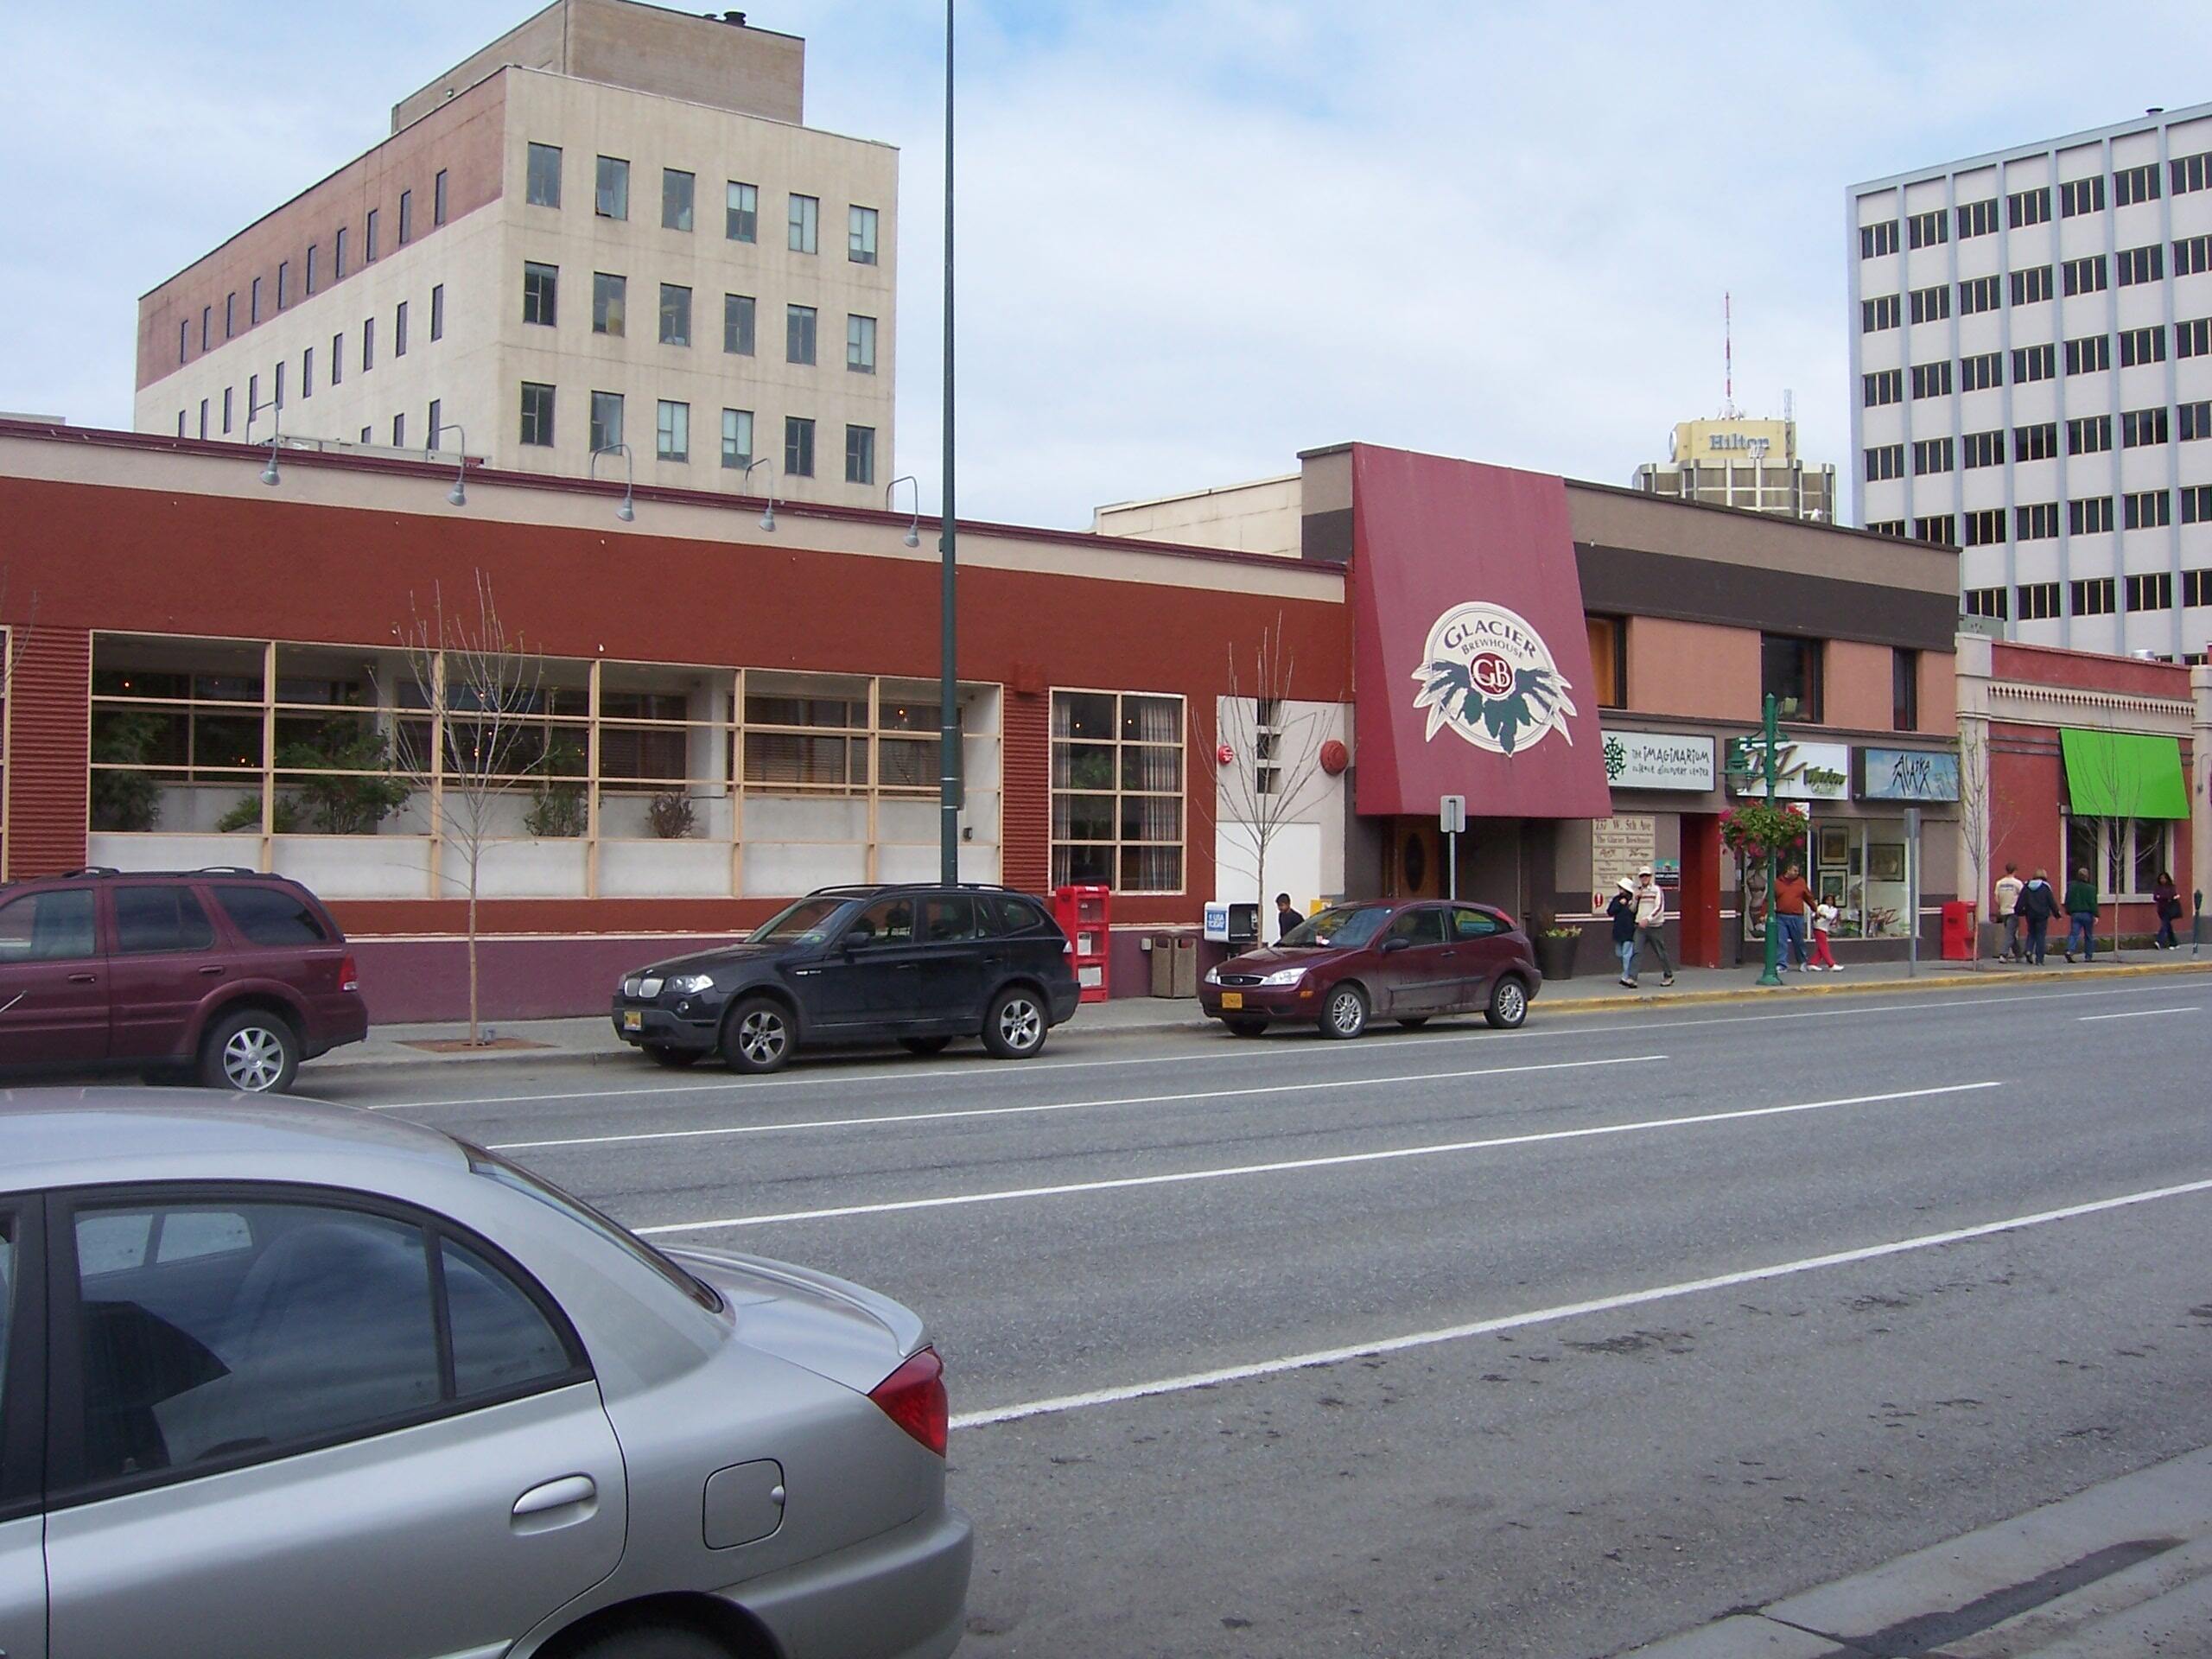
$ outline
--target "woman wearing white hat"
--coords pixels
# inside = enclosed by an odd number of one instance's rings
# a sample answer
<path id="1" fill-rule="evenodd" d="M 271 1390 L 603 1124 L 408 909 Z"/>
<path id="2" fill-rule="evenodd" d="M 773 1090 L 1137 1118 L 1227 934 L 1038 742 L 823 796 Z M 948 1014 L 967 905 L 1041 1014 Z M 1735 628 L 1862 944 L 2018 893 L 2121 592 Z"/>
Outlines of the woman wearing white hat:
<path id="1" fill-rule="evenodd" d="M 1611 919 L 1611 942 L 1621 960 L 1620 984 L 1632 988 L 1637 987 L 1634 969 L 1637 945 L 1636 942 L 1637 898 L 1636 883 L 1625 876 L 1618 881 L 1618 889 L 1606 906 L 1606 913 Z"/>

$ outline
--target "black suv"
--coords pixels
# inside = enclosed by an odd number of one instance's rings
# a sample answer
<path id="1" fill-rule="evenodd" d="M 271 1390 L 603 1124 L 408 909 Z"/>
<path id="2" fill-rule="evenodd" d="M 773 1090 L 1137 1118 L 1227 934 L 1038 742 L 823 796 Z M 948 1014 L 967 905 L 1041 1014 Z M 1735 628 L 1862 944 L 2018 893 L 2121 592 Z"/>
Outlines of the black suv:
<path id="1" fill-rule="evenodd" d="M 957 1037 L 980 1036 L 988 1052 L 1003 1058 L 1029 1058 L 1042 1049 L 1049 1027 L 1070 1018 L 1080 1000 L 1067 939 L 1038 899 L 996 887 L 910 886 L 823 888 L 792 904 L 738 944 L 655 964 L 626 976 L 612 1001 L 615 1034 L 664 1066 L 684 1067 L 718 1050 L 731 1070 L 762 1073 L 781 1068 L 796 1046 L 895 1039 L 913 1052 L 933 1054 Z"/>

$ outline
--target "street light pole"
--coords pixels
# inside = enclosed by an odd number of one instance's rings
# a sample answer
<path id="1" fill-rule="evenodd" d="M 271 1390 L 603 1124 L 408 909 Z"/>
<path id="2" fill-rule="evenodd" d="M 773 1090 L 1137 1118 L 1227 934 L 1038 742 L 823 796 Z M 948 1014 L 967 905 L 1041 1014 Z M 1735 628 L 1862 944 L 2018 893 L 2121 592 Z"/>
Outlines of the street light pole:
<path id="1" fill-rule="evenodd" d="M 957 566 L 955 499 L 954 94 L 954 0 L 946 0 L 945 18 L 944 294 L 943 346 L 943 499 L 941 537 L 940 742 L 940 880 L 948 886 L 958 881 L 960 782 L 960 734 L 956 668 L 957 633 Z"/>
<path id="2" fill-rule="evenodd" d="M 1770 844 L 1766 850 L 1768 913 L 1764 929 L 1764 965 L 1757 984 L 1764 987 L 1780 986 L 1781 938 L 1775 893 L 1778 882 L 1781 855 L 1779 847 Z M 1777 806 L 1779 779 L 1777 698 L 1770 693 L 1764 699 L 1764 714 L 1763 767 L 1767 802 L 1770 809 Z"/>

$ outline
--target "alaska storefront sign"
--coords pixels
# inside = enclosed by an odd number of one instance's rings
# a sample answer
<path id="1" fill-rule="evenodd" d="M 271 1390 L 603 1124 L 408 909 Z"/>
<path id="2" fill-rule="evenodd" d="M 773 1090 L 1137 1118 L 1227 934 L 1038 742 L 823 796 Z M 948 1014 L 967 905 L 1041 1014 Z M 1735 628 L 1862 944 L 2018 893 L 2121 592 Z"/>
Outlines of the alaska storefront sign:
<path id="1" fill-rule="evenodd" d="M 1602 818 L 1611 810 L 1596 720 L 1580 705 L 1592 677 L 1564 480 L 1552 476 L 1361 445 L 1352 447 L 1354 550 L 1351 568 L 1355 630 L 1357 809 L 1363 816 L 1433 816 L 1441 796 L 1465 795 L 1469 817 Z"/>
<path id="2" fill-rule="evenodd" d="M 1603 734 L 1603 753 L 1608 782 L 1612 788 L 1709 792 L 1715 787 L 1716 740 L 1707 736 L 1606 730 Z"/>
<path id="3" fill-rule="evenodd" d="M 1848 745 L 1821 742 L 1802 743 L 1785 739 L 1778 747 L 1778 799 L 1847 799 L 1849 785 L 1850 749 Z M 1727 740 L 1726 768 L 1731 793 L 1739 797 L 1764 798 L 1764 740 L 1757 734 Z"/>
<path id="4" fill-rule="evenodd" d="M 1960 798 L 1960 758 L 1955 752 L 1902 749 L 1866 747 L 1858 751 L 1861 775 L 1859 795 L 1864 800 L 1912 802 L 1957 802 Z"/>

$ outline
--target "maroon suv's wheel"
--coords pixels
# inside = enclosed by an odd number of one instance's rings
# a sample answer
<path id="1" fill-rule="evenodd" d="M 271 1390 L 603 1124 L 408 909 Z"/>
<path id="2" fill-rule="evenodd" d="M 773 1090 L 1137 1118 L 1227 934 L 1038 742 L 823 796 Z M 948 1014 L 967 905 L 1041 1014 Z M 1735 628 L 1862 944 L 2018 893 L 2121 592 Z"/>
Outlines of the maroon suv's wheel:
<path id="1" fill-rule="evenodd" d="M 283 1092 L 296 1077 L 299 1064 L 299 1042 L 288 1022 L 260 1009 L 246 1009 L 216 1020 L 203 1039 L 198 1070 L 200 1083 L 208 1088 L 246 1093 Z"/>

